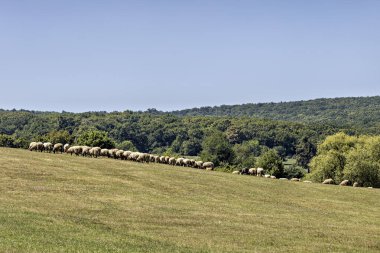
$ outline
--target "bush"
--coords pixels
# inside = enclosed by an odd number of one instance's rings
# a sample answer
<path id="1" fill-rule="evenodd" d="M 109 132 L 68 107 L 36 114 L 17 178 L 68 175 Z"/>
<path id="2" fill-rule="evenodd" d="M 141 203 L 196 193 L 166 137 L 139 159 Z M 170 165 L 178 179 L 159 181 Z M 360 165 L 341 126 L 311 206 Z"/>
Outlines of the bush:
<path id="1" fill-rule="evenodd" d="M 123 150 L 127 150 L 137 152 L 135 151 L 139 151 L 137 149 L 131 141 L 127 140 L 124 141 L 116 145 L 116 148 Z"/>
<path id="2" fill-rule="evenodd" d="M 332 178 L 336 183 L 346 179 L 352 181 L 350 183 L 357 182 L 361 185 L 366 186 L 380 187 L 380 136 L 365 136 L 353 137 L 340 133 L 329 137 L 318 147 L 318 153 L 312 160 L 310 164 L 311 172 L 310 176 L 313 180 L 321 182 L 327 178 Z"/>
<path id="3" fill-rule="evenodd" d="M 12 136 L 3 134 L 0 134 L 0 146 L 3 147 L 11 147 L 11 148 L 15 147 L 14 142 L 14 140 Z"/>
<path id="4" fill-rule="evenodd" d="M 44 140 L 53 143 L 60 143 L 64 144 L 67 143 L 71 143 L 72 141 L 72 136 L 68 133 L 70 132 L 63 130 L 59 130 L 61 131 L 55 131 L 49 132 L 45 137 L 44 135 Z"/>
<path id="5" fill-rule="evenodd" d="M 284 168 L 284 177 L 289 178 L 303 178 L 305 174 L 305 172 L 303 168 L 295 165 L 291 165 Z"/>
<path id="6" fill-rule="evenodd" d="M 95 130 L 89 130 L 85 132 L 84 132 L 78 137 L 77 142 L 79 145 L 83 145 L 95 147 L 107 148 L 111 148 L 115 147 L 115 143 L 108 137 L 107 132 Z"/>
<path id="7" fill-rule="evenodd" d="M 234 145 L 233 149 L 235 154 L 235 159 L 234 163 L 241 166 L 246 167 L 252 167 L 255 165 L 256 161 L 256 157 L 260 155 L 262 149 L 258 141 L 252 140 L 250 141 L 246 141 L 241 144 L 238 144 Z"/>
<path id="8" fill-rule="evenodd" d="M 351 151 L 347 156 L 347 163 L 344 170 L 344 177 L 352 182 L 358 182 L 360 185 L 368 187 L 369 186 L 380 187 L 380 161 L 379 154 L 380 138 L 377 138 L 377 140 L 368 140 L 368 142 L 362 146 L 362 145 L 356 149 Z"/>
<path id="9" fill-rule="evenodd" d="M 230 144 L 223 133 L 219 131 L 214 131 L 207 137 L 206 137 L 202 144 L 203 151 L 201 153 L 201 159 L 204 161 L 208 161 L 213 162 L 217 166 L 222 163 L 232 163 L 234 159 L 235 155 Z"/>
<path id="10" fill-rule="evenodd" d="M 258 157 L 256 165 L 265 169 L 268 173 L 277 177 L 282 177 L 284 173 L 284 166 L 282 160 L 282 159 L 274 149 L 271 149 L 266 152 L 265 153 Z"/>
<path id="11" fill-rule="evenodd" d="M 181 153 L 185 155 L 192 156 L 198 155 L 202 148 L 202 146 L 199 140 L 194 139 L 190 139 L 183 142 L 181 148 Z"/>
<path id="12" fill-rule="evenodd" d="M 343 180 L 343 172 L 346 161 L 345 156 L 341 153 L 335 150 L 328 150 L 330 151 L 318 155 L 313 158 L 310 163 L 311 174 L 310 175 L 311 179 L 318 182 L 322 182 L 326 179 L 331 178 L 336 182 L 339 182 Z"/>

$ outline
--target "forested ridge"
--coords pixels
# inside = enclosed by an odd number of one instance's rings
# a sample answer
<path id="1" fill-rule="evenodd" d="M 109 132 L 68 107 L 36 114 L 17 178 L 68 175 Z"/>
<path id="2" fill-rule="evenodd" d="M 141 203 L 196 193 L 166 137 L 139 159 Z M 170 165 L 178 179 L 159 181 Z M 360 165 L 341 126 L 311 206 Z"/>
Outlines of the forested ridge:
<path id="1" fill-rule="evenodd" d="M 326 137 L 342 132 L 351 136 L 366 135 L 380 135 L 380 122 L 379 111 L 380 97 L 357 98 L 320 99 L 316 100 L 284 103 L 252 104 L 237 106 L 226 106 L 195 109 L 180 112 L 166 113 L 151 109 L 144 112 L 125 111 L 121 112 L 86 112 L 82 113 L 58 112 L 45 112 L 21 110 L 0 110 L 0 146 L 27 148 L 30 141 L 46 141 L 54 143 L 66 143 L 110 148 L 114 147 L 125 150 L 133 150 L 161 155 L 188 156 L 197 156 L 205 160 L 211 161 L 221 168 L 226 168 L 230 171 L 236 168 L 256 166 L 272 166 L 271 173 L 291 176 L 302 175 L 301 167 L 308 169 L 310 160 L 317 155 L 317 147 Z M 288 166 L 285 171 L 279 159 L 283 161 L 287 159 L 294 159 L 300 167 Z M 248 115 L 255 110 L 256 114 Z M 273 163 L 280 166 L 273 167 Z"/>
<path id="2" fill-rule="evenodd" d="M 305 101 L 286 102 L 274 103 L 251 103 L 239 105 L 226 105 L 210 107 L 204 107 L 175 111 L 170 113 L 180 116 L 247 116 L 257 118 L 263 118 L 279 120 L 303 122 L 324 123 L 328 122 L 332 124 L 357 126 L 371 128 L 380 126 L 380 96 L 374 96 L 370 97 L 354 97 L 332 98 L 324 98 Z"/>

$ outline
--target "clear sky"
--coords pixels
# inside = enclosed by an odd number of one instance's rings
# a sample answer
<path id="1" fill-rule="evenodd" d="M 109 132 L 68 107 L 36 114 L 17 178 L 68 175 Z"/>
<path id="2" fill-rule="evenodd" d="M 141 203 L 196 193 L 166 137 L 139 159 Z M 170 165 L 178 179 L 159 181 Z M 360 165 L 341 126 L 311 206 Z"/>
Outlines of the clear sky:
<path id="1" fill-rule="evenodd" d="M 199 0 L 190 1 L 140 0 L 135 1 L 117 0 L 0 0 L 0 108 L 79 112 L 84 111 L 143 110 L 150 108 L 170 110 L 213 105 L 302 100 L 324 97 L 365 96 L 380 95 L 380 0 L 320 0 L 316 1 L 298 0 L 246 0 L 217 1 Z"/>

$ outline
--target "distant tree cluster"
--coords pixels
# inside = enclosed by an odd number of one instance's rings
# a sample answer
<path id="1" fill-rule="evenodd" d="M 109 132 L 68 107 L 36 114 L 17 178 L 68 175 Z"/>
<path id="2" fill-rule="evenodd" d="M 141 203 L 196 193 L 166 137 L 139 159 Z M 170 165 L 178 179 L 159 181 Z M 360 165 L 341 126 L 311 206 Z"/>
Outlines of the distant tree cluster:
<path id="1" fill-rule="evenodd" d="M 380 136 L 368 136 L 364 135 L 360 136 L 350 136 L 343 133 L 340 133 L 327 137 L 324 142 L 319 145 L 317 154 L 312 160 L 310 164 L 311 172 L 311 178 L 320 182 L 328 178 L 332 179 L 336 182 L 340 182 L 343 180 L 349 180 L 351 183 L 356 182 L 363 186 L 380 187 Z"/>
<path id="2" fill-rule="evenodd" d="M 116 147 L 120 149 L 144 152 L 161 155 L 198 157 L 205 160 L 214 162 L 218 166 L 230 171 L 236 168 L 260 166 L 266 168 L 272 175 L 288 177 L 301 177 L 304 173 L 304 169 L 309 169 L 310 160 L 316 155 L 318 143 L 322 141 L 328 136 L 342 131 L 351 135 L 380 133 L 380 129 L 375 130 L 354 123 L 338 127 L 335 123 L 304 123 L 263 119 L 241 116 L 178 116 L 151 109 L 147 112 L 97 112 L 75 113 L 40 112 L 20 110 L 0 110 L 0 146 L 27 148 L 29 141 L 37 141 L 107 147 Z M 288 103 L 281 107 L 281 103 L 272 105 L 279 109 L 278 113 L 285 113 Z M 285 165 L 281 162 L 290 158 L 298 164 Z M 367 121 L 366 124 L 373 125 L 377 118 L 375 116 L 371 122 Z M 314 107 L 311 108 L 307 115 L 314 113 Z M 321 105 L 322 101 L 314 103 Z M 260 107 L 268 108 L 266 104 Z M 369 110 L 369 116 L 373 111 Z"/>
<path id="3" fill-rule="evenodd" d="M 181 110 L 172 112 L 172 114 L 179 116 L 229 116 L 238 117 L 247 116 L 257 118 L 265 118 L 275 120 L 282 120 L 294 122 L 317 123 L 330 123 L 341 127 L 346 126 L 365 127 L 370 132 L 376 130 L 380 121 L 380 96 L 375 96 L 371 97 L 356 97 L 334 98 L 325 98 L 306 101 L 271 103 L 244 104 L 240 105 L 226 105 L 210 107 L 205 107 Z"/>

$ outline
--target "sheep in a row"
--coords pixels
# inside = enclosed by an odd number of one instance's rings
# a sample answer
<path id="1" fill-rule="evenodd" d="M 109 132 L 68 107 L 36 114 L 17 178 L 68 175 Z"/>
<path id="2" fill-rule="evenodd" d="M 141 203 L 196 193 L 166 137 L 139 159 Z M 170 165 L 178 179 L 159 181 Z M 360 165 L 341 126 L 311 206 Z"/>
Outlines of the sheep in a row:
<path id="1" fill-rule="evenodd" d="M 29 145 L 29 146 L 28 150 L 33 151 L 47 152 L 51 153 L 52 152 L 54 153 L 58 152 L 62 153 L 63 151 L 63 144 L 59 143 L 53 144 L 49 142 L 42 143 L 44 142 L 31 142 Z"/>
<path id="2" fill-rule="evenodd" d="M 348 180 L 344 180 L 340 183 L 338 184 L 341 186 L 350 186 L 352 184 L 353 187 L 359 187 L 359 183 L 358 182 L 354 182 L 353 184 Z M 330 178 L 329 179 L 325 179 L 322 183 L 323 184 L 335 184 L 334 180 Z"/>
<path id="3" fill-rule="evenodd" d="M 264 176 L 265 172 L 266 171 L 262 168 L 244 168 L 233 172 L 233 174 L 247 175 L 260 176 L 258 177 Z"/>
<path id="4" fill-rule="evenodd" d="M 29 146 L 28 150 L 33 151 L 38 151 L 43 152 L 44 148 L 44 146 L 42 142 L 31 142 Z"/>
<path id="5" fill-rule="evenodd" d="M 147 163 L 151 162 L 171 165 L 174 166 L 179 166 L 196 168 L 200 169 L 213 170 L 215 165 L 211 162 L 195 161 L 194 159 L 184 158 L 178 158 L 166 156 L 161 156 L 138 152 L 127 151 L 116 149 L 101 149 L 100 147 L 78 146 L 80 145 L 72 146 L 68 144 L 57 143 L 53 145 L 53 144 L 49 142 L 45 143 L 39 142 L 32 142 L 29 146 L 29 150 L 33 151 L 34 150 L 42 152 L 44 151 L 48 152 L 59 153 L 63 152 L 72 155 L 88 157 L 92 157 L 96 158 L 100 156 L 105 157 L 124 160 L 134 161 L 143 163 Z"/>

